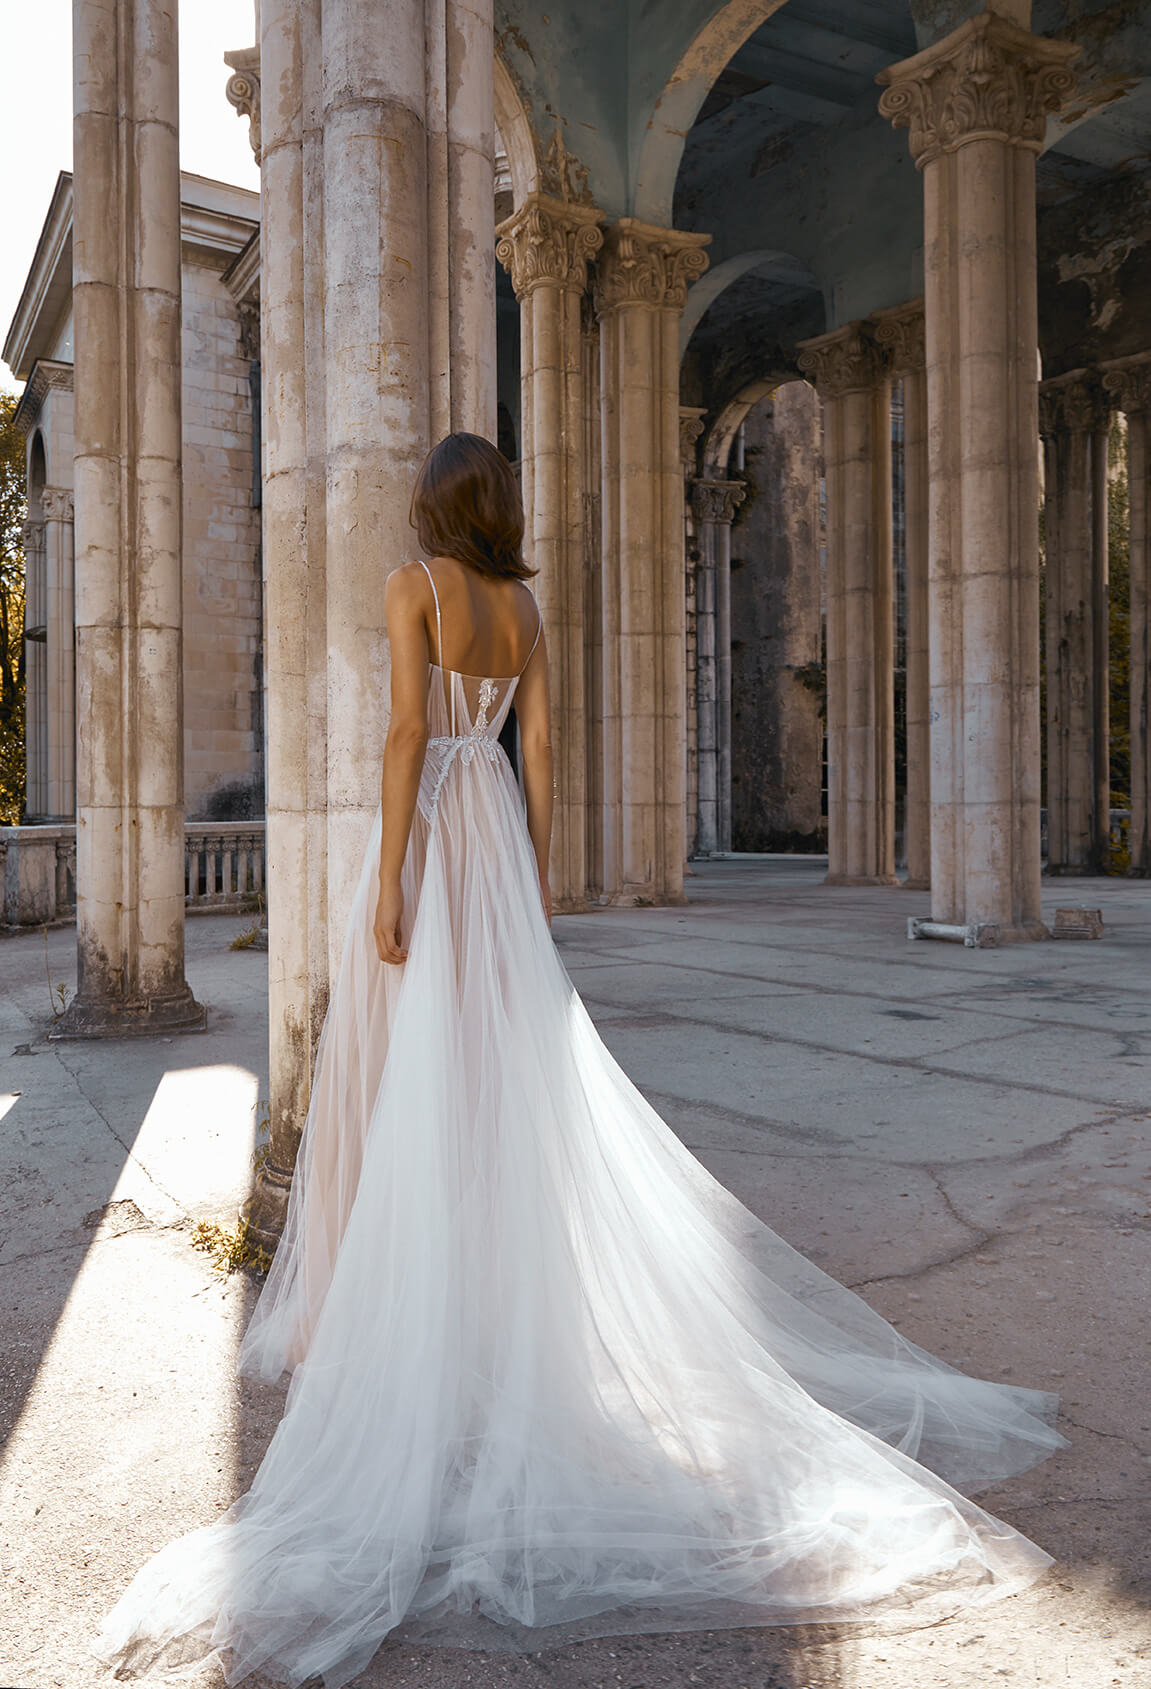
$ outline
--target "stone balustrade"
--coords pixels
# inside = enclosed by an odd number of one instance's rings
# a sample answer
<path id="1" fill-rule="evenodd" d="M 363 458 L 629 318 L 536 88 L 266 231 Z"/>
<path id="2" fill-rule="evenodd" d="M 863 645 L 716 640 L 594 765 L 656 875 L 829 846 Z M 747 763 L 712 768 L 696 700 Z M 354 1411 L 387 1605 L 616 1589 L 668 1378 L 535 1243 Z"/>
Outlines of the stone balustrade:
<path id="1" fill-rule="evenodd" d="M 0 827 L 0 926 L 25 928 L 75 917 L 76 841 L 74 824 Z M 264 822 L 188 822 L 185 827 L 185 905 L 187 914 L 237 911 L 249 908 L 266 890 Z"/>

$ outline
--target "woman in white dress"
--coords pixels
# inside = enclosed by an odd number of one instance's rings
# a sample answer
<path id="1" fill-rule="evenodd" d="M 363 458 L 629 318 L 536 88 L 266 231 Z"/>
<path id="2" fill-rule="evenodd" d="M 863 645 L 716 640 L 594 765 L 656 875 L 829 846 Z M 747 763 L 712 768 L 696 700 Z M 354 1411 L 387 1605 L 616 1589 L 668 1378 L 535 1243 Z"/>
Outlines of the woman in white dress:
<path id="1" fill-rule="evenodd" d="M 426 562 L 399 567 L 386 582 L 392 703 L 378 815 L 367 848 L 324 1032 L 284 1237 L 242 1348 L 241 1368 L 271 1378 L 294 1368 L 285 1414 L 251 1488 L 219 1521 L 167 1546 L 139 1572 L 105 1623 L 97 1651 L 131 1671 L 218 1657 L 233 1684 L 257 1669 L 295 1686 L 312 1676 L 337 1689 L 364 1667 L 387 1634 L 459 1646 L 530 1648 L 597 1635 L 834 1620 L 931 1618 L 1025 1588 L 1051 1562 L 1045 1553 L 961 1495 L 1025 1469 L 1059 1446 L 1052 1395 L 969 1378 L 911 1345 L 858 1299 L 805 1261 L 716 1183 L 640 1096 L 601 1043 L 551 942 L 547 872 L 552 794 L 546 645 L 521 554 L 523 521 L 511 468 L 486 441 L 455 434 L 428 455 L 412 506 Z M 498 736 L 515 701 L 527 810 Z"/>

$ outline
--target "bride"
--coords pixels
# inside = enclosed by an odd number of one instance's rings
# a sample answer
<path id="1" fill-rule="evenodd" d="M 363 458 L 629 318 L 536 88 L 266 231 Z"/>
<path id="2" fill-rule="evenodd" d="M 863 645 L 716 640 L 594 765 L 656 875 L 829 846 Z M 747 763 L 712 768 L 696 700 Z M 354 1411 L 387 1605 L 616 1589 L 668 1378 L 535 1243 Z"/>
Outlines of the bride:
<path id="1" fill-rule="evenodd" d="M 523 519 L 511 468 L 487 441 L 457 433 L 432 450 L 416 483 L 412 514 L 426 560 L 396 569 L 386 583 L 392 697 L 379 811 L 367 847 L 324 1031 L 285 1232 L 241 1350 L 240 1368 L 272 1379 L 293 1370 L 286 1410 L 252 1486 L 219 1520 L 167 1546 L 139 1572 L 105 1623 L 96 1651 L 128 1671 L 217 1659 L 233 1684 L 257 1669 L 295 1686 L 312 1676 L 337 1689 L 366 1666 L 385 1636 L 462 1646 L 530 1648 L 613 1633 L 890 1618 L 923 1620 L 1019 1591 L 1050 1563 L 1048 1555 L 960 1494 L 1022 1471 L 1061 1445 L 1051 1395 L 969 1378 L 920 1350 L 786 1245 L 711 1178 L 637 1092 L 601 1043 L 551 941 L 547 873 L 552 796 L 546 644 L 521 553 Z M 515 703 L 527 810 L 498 736 Z"/>

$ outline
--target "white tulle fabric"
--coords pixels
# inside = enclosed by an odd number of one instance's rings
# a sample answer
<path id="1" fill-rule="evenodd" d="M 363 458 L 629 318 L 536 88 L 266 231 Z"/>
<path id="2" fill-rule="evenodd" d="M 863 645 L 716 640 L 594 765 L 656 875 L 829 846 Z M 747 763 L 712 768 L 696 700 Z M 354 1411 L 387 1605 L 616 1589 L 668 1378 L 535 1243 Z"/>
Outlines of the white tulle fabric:
<path id="1" fill-rule="evenodd" d="M 403 969 L 380 965 L 372 940 L 379 820 L 370 835 L 328 1018 L 283 1241 L 243 1346 L 241 1366 L 271 1379 L 294 1367 L 287 1409 L 251 1489 L 219 1521 L 169 1545 L 141 1570 L 106 1622 L 97 1651 L 127 1670 L 174 1669 L 216 1653 L 233 1684 L 257 1668 L 294 1686 L 314 1675 L 336 1689 L 364 1667 L 387 1634 L 466 1646 L 528 1647 L 604 1634 L 944 1613 L 1020 1590 L 1049 1563 L 1049 1556 L 957 1493 L 1025 1469 L 1063 1442 L 1050 1427 L 1055 1397 L 966 1377 L 920 1350 L 786 1245 L 711 1178 L 637 1092 L 602 1045 L 556 954 L 543 914 L 518 788 L 497 739 L 517 684 L 431 670 L 428 749 L 403 880 L 411 950 Z"/>

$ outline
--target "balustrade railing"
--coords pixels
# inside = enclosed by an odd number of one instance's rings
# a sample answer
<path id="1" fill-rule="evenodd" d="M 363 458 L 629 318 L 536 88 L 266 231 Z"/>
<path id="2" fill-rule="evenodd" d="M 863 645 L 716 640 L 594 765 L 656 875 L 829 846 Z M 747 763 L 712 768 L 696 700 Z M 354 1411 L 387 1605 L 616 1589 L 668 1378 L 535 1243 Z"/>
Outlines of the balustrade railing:
<path id="1" fill-rule="evenodd" d="M 76 849 L 74 824 L 0 827 L 0 924 L 7 926 L 35 926 L 73 917 L 76 901 Z M 263 822 L 187 822 L 185 829 L 185 907 L 189 914 L 256 909 L 266 893 L 265 830 Z"/>

